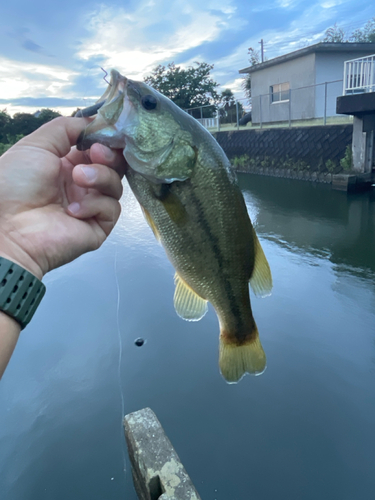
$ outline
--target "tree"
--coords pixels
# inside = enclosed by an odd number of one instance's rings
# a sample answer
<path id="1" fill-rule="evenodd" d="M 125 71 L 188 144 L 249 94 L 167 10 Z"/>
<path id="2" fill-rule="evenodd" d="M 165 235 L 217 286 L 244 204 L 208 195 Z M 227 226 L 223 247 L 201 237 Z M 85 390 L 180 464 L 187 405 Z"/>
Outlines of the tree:
<path id="1" fill-rule="evenodd" d="M 335 24 L 334 26 L 329 28 L 325 31 L 325 35 L 322 40 L 323 42 L 340 43 L 346 42 L 359 43 L 375 43 L 375 17 L 374 17 L 368 21 L 363 28 L 356 29 L 349 37 L 346 37 L 345 32 Z"/>
<path id="2" fill-rule="evenodd" d="M 10 127 L 11 121 L 12 119 L 10 115 L 8 114 L 6 109 L 5 109 L 1 111 L 0 112 L 0 143 L 4 143 L 7 142 L 7 136 L 10 132 Z"/>
<path id="3" fill-rule="evenodd" d="M 10 135 L 12 136 L 23 135 L 27 135 L 31 133 L 37 129 L 40 125 L 37 117 L 32 114 L 26 113 L 16 113 L 13 117 L 10 126 Z"/>
<path id="4" fill-rule="evenodd" d="M 219 110 L 220 118 L 221 116 L 220 123 L 236 123 L 237 115 L 237 110 L 236 101 L 233 93 L 231 89 L 228 88 L 221 92 L 221 102 L 222 104 Z M 242 104 L 238 102 L 238 115 L 240 119 L 244 111 Z"/>
<path id="5" fill-rule="evenodd" d="M 203 108 L 203 117 L 211 117 L 216 109 L 216 102 L 220 100 L 216 89 L 219 85 L 210 77 L 210 73 L 214 66 L 203 62 L 201 63 L 196 62 L 195 66 L 183 69 L 172 62 L 167 67 L 160 65 L 153 70 L 152 74 L 144 79 L 144 81 L 170 99 L 181 108 L 186 110 L 193 107 L 206 106 L 212 104 L 209 108 Z M 200 109 L 192 111 L 193 116 L 200 119 Z"/>
<path id="6" fill-rule="evenodd" d="M 358 29 L 353 32 L 350 38 L 351 43 L 352 42 L 363 43 L 370 42 L 375 43 L 375 17 L 371 18 L 362 29 Z"/>
<path id="7" fill-rule="evenodd" d="M 345 41 L 345 33 L 342 29 L 338 27 L 336 23 L 335 23 L 333 27 L 328 28 L 325 32 L 325 36 L 322 41 L 324 42 L 333 43 L 341 43 Z"/>
<path id="8" fill-rule="evenodd" d="M 43 108 L 37 118 L 39 122 L 39 126 L 50 121 L 55 118 L 61 116 L 61 114 L 60 113 L 55 111 L 48 108 Z"/>
<path id="9" fill-rule="evenodd" d="M 247 73 L 242 84 L 242 87 L 244 91 L 246 97 L 250 102 L 251 100 L 251 74 Z M 251 47 L 248 50 L 249 61 L 251 67 L 256 65 L 260 63 L 260 56 L 259 51 L 257 51 Z"/>

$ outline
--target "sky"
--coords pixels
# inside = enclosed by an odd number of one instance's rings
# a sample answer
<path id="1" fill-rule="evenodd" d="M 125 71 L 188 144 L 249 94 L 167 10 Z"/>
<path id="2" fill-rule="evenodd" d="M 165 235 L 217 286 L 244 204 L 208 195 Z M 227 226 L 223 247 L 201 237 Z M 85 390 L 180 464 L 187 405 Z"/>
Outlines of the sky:
<path id="1" fill-rule="evenodd" d="M 229 87 L 238 99 L 244 98 L 239 70 L 248 66 L 248 47 L 260 48 L 260 39 L 264 40 L 264 55 L 269 59 L 318 42 L 323 38 L 325 30 L 336 24 L 349 33 L 362 26 L 375 15 L 375 4 L 366 0 L 161 0 L 112 0 L 99 3 L 85 0 L 65 0 L 61 2 L 42 0 L 15 0 L 1 2 L 0 13 L 0 110 L 6 109 L 12 116 L 15 112 L 32 112 L 47 107 L 68 115 L 78 107 L 90 106 L 104 91 L 107 85 L 103 79 L 104 74 L 101 67 L 108 71 L 113 67 L 134 80 L 142 80 L 159 64 L 173 63 L 186 67 L 193 65 L 195 61 L 214 64 L 212 76 L 220 85 L 219 91 Z"/>

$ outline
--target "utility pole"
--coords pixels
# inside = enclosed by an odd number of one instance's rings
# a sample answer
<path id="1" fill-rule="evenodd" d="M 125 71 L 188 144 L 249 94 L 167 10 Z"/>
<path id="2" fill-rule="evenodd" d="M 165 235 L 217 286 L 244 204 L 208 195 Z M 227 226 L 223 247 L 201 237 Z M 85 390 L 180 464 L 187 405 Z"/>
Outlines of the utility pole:
<path id="1" fill-rule="evenodd" d="M 261 61 L 263 64 L 264 60 L 264 47 L 263 40 L 262 38 L 260 42 L 257 42 L 261 44 Z"/>

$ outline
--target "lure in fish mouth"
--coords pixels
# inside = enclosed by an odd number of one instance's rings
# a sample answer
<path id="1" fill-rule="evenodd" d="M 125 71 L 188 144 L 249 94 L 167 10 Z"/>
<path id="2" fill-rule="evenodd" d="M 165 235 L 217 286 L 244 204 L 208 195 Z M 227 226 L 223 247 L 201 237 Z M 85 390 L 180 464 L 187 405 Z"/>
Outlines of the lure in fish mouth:
<path id="1" fill-rule="evenodd" d="M 110 85 L 96 104 L 81 112 L 83 116 L 96 115 L 94 119 L 80 135 L 77 146 L 81 150 L 87 149 L 95 142 L 114 148 L 121 148 L 130 167 L 126 172 L 127 181 L 141 206 L 148 223 L 165 250 L 176 271 L 174 305 L 178 316 L 190 321 L 200 320 L 206 313 L 208 300 L 213 306 L 219 319 L 220 331 L 219 365 L 222 374 L 229 383 L 237 382 L 245 373 L 260 374 L 265 370 L 266 360 L 250 305 L 249 282 L 256 295 L 268 295 L 272 287 L 272 279 L 269 266 L 249 217 L 243 197 L 225 154 L 211 134 L 194 119 L 161 94 L 143 82 L 134 82 L 112 69 Z"/>

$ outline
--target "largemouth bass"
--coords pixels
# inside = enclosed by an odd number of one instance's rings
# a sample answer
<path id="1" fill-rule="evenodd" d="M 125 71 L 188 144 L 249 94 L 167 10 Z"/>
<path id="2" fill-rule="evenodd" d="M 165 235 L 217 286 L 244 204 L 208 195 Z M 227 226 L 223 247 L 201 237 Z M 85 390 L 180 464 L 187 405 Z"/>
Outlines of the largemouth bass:
<path id="1" fill-rule="evenodd" d="M 221 373 L 228 382 L 237 382 L 245 373 L 260 374 L 266 368 L 266 360 L 250 305 L 249 281 L 255 294 L 268 294 L 273 285 L 269 266 L 249 217 L 243 197 L 226 155 L 211 134 L 196 120 L 183 111 L 167 98 L 146 84 L 128 79 L 113 70 L 109 87 L 93 109 L 98 114 L 81 135 L 77 147 L 82 150 L 97 142 L 113 148 L 122 148 L 129 167 L 126 176 L 131 188 L 141 206 L 146 219 L 176 270 L 174 304 L 177 314 L 186 320 L 199 320 L 206 314 L 208 300 L 213 306 L 220 322 L 220 339 L 219 362 Z"/>

